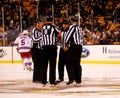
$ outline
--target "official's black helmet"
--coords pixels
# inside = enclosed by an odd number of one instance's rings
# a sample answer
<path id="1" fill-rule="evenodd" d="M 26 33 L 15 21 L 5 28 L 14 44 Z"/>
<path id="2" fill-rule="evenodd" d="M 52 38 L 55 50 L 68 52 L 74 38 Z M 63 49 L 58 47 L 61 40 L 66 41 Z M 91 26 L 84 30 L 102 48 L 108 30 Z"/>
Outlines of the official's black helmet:
<path id="1" fill-rule="evenodd" d="M 69 20 L 65 19 L 64 19 L 62 23 L 63 24 L 69 24 L 71 22 Z"/>
<path id="2" fill-rule="evenodd" d="M 48 21 L 52 21 L 53 19 L 54 18 L 50 15 L 51 16 L 46 16 L 46 20 Z"/>
<path id="3" fill-rule="evenodd" d="M 78 22 L 78 16 L 72 16 L 71 20 L 74 22 Z"/>
<path id="4" fill-rule="evenodd" d="M 34 22 L 35 24 L 41 22 L 41 20 L 39 19 L 38 19 L 34 20 Z"/>

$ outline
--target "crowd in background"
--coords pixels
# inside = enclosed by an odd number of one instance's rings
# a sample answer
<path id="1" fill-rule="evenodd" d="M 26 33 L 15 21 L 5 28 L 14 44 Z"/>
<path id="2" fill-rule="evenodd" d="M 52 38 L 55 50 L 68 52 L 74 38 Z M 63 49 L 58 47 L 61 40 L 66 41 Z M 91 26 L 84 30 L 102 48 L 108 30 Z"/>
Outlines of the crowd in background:
<path id="1" fill-rule="evenodd" d="M 38 0 L 32 0 L 35 2 L 32 2 L 34 5 L 38 5 L 38 16 L 39 18 L 43 18 L 49 15 L 52 15 L 52 3 L 54 6 L 54 22 L 60 29 L 62 24 L 63 18 L 65 18 L 70 19 L 72 15 L 80 15 L 80 26 L 83 28 L 84 32 L 84 45 L 89 45 L 108 44 L 120 44 L 120 0 Z M 20 6 L 22 10 L 22 27 L 23 31 L 25 29 L 31 30 L 33 23 L 33 22 L 37 17 L 37 12 L 31 15 L 31 12 L 26 9 L 26 7 L 24 7 L 23 1 L 30 1 L 28 0 L 19 0 L 19 2 L 16 1 L 18 0 L 1 0 L 0 3 L 1 8 L 0 11 L 0 32 L 2 33 L 3 28 L 2 9 L 3 6 L 4 10 L 4 25 L 7 39 L 6 44 L 7 46 L 13 44 L 11 44 L 19 34 L 21 29 L 20 24 Z M 80 11 L 80 13 L 77 12 Z M 35 7 L 36 10 L 36 6 Z"/>

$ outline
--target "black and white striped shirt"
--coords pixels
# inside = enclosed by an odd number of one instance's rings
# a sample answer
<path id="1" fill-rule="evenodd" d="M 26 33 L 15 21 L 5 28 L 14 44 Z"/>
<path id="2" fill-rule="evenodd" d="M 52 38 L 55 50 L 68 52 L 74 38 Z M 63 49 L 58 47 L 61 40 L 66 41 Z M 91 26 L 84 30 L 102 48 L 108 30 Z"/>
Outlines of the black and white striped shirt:
<path id="1" fill-rule="evenodd" d="M 65 36 L 67 32 L 68 28 L 67 30 L 63 30 L 62 28 L 61 32 L 61 36 L 60 43 L 60 48 L 64 48 L 65 46 Z"/>
<path id="2" fill-rule="evenodd" d="M 83 32 L 81 27 L 75 24 L 74 24 L 70 26 L 69 29 L 66 34 L 65 38 L 65 42 L 67 45 L 70 41 L 70 46 L 71 44 L 78 45 L 83 45 Z"/>
<path id="3" fill-rule="evenodd" d="M 56 45 L 56 42 L 57 36 L 59 32 L 58 28 L 54 25 L 50 24 L 45 24 L 43 27 L 43 46 L 48 45 Z"/>
<path id="4" fill-rule="evenodd" d="M 39 48 L 43 47 L 42 46 L 42 33 L 39 29 L 35 28 L 34 27 L 31 33 L 32 43 L 32 47 Z"/>

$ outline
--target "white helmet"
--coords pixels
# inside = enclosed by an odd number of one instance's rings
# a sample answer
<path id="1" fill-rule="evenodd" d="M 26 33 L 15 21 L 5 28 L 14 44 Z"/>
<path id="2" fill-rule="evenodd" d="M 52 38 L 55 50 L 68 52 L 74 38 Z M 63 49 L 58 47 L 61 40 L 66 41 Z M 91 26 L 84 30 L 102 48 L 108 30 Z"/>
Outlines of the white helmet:
<path id="1" fill-rule="evenodd" d="M 22 33 L 22 35 L 29 34 L 28 30 L 24 30 Z"/>

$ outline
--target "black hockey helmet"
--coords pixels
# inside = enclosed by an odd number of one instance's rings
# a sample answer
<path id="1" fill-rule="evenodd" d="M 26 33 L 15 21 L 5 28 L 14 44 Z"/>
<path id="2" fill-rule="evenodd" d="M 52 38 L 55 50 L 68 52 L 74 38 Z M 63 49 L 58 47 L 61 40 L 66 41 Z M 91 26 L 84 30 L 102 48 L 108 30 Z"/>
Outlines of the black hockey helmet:
<path id="1" fill-rule="evenodd" d="M 48 21 L 52 21 L 53 19 L 54 18 L 50 15 L 51 16 L 46 16 L 46 20 Z"/>
<path id="2" fill-rule="evenodd" d="M 34 22 L 35 24 L 41 22 L 41 20 L 39 19 L 35 19 Z"/>
<path id="3" fill-rule="evenodd" d="M 76 22 L 78 22 L 78 16 L 72 16 L 71 21 Z"/>
<path id="4" fill-rule="evenodd" d="M 62 23 L 63 24 L 69 24 L 71 22 L 67 19 L 64 19 Z"/>

